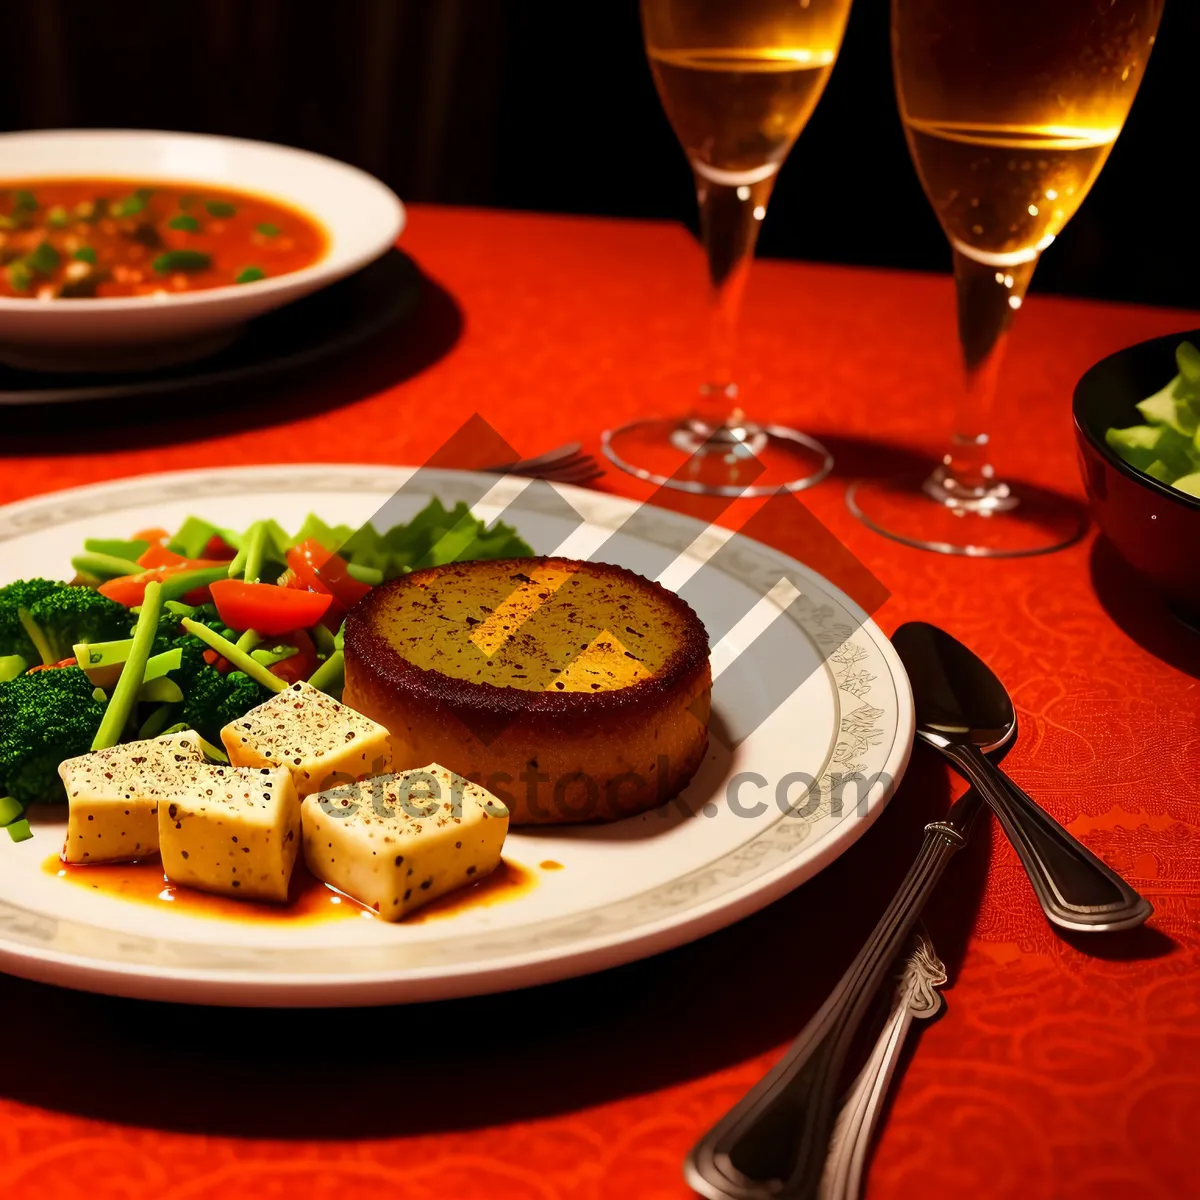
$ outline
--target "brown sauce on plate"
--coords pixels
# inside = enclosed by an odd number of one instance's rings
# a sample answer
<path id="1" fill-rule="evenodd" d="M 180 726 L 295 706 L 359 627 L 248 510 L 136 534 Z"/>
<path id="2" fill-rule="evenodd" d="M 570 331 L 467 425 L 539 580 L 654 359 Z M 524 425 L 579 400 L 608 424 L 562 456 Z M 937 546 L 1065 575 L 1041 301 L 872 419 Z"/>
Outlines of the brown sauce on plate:
<path id="1" fill-rule="evenodd" d="M 66 864 L 56 854 L 45 861 L 42 870 L 70 884 L 124 900 L 172 909 L 189 916 L 253 923 L 313 924 L 346 919 L 376 919 L 375 912 L 312 876 L 300 862 L 295 869 L 287 905 L 237 900 L 167 882 L 158 859 L 129 864 L 93 865 Z M 447 895 L 418 910 L 404 923 L 417 923 L 444 918 L 475 907 L 489 907 L 526 893 L 537 885 L 537 873 L 505 859 L 495 871 L 472 886 Z"/>

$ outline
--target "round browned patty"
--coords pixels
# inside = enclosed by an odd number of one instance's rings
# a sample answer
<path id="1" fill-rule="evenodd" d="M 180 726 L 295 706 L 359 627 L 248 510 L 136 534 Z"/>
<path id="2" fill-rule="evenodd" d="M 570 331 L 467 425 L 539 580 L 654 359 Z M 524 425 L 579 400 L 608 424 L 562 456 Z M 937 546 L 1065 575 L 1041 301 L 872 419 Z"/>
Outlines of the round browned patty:
<path id="1" fill-rule="evenodd" d="M 396 771 L 439 763 L 487 787 L 509 807 L 514 823 L 554 823 L 607 820 L 633 815 L 666 801 L 684 787 L 702 760 L 707 744 L 711 681 L 706 630 L 692 609 L 673 592 L 619 566 L 546 557 L 461 563 L 423 569 L 374 589 L 348 614 L 345 632 L 345 703 L 390 729 Z"/>

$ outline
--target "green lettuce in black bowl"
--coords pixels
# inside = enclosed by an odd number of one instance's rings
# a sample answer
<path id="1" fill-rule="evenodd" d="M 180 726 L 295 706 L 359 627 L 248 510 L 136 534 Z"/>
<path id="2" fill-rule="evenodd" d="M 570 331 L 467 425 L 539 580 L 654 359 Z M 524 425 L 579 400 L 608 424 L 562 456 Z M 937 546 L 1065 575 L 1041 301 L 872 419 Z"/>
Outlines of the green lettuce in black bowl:
<path id="1" fill-rule="evenodd" d="M 1200 443 L 1196 431 L 1200 424 L 1200 355 L 1191 343 L 1200 341 L 1200 331 L 1157 338 L 1120 351 L 1094 365 L 1075 386 L 1073 413 L 1084 483 L 1097 524 L 1126 561 L 1153 584 L 1190 622 L 1200 618 Z"/>

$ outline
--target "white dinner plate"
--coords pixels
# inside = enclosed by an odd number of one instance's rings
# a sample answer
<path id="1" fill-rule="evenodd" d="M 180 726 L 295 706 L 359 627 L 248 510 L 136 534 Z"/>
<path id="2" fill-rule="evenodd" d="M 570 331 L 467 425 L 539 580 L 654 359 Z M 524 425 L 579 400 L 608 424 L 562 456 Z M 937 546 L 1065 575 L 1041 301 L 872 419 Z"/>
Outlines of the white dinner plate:
<path id="1" fill-rule="evenodd" d="M 238 528 L 264 516 L 295 529 L 310 509 L 331 521 L 358 524 L 374 517 L 380 529 L 413 515 L 433 495 L 514 524 L 536 551 L 615 562 L 654 577 L 683 594 L 706 624 L 713 644 L 713 735 L 706 761 L 682 796 L 649 813 L 610 825 L 511 831 L 504 858 L 528 870 L 534 885 L 485 905 L 465 904 L 417 924 L 363 920 L 248 924 L 110 896 L 59 878 L 46 865 L 63 842 L 64 809 L 33 810 L 34 838 L 18 844 L 0 834 L 0 970 L 38 980 L 105 993 L 186 1002 L 258 1006 L 382 1004 L 488 993 L 575 976 L 657 953 L 704 935 L 758 910 L 814 875 L 863 834 L 885 805 L 908 762 L 914 727 L 910 688 L 899 660 L 881 631 L 845 594 L 788 556 L 757 542 L 677 514 L 593 491 L 465 472 L 339 465 L 276 466 L 141 476 L 35 498 L 0 509 L 1 581 L 36 575 L 62 577 L 85 537 L 126 536 L 145 526 L 175 527 L 192 512 Z"/>

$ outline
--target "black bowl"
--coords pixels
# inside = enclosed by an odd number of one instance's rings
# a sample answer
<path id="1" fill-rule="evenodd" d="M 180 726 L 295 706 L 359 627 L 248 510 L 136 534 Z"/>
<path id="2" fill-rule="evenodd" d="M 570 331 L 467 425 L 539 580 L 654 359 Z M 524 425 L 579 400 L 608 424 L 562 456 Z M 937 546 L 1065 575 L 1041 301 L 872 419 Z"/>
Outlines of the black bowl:
<path id="1" fill-rule="evenodd" d="M 1135 404 L 1163 387 L 1176 373 L 1174 350 L 1183 339 L 1200 345 L 1200 330 L 1161 337 L 1132 346 L 1100 361 L 1081 378 L 1074 391 L 1073 412 L 1082 474 L 1093 513 L 1100 528 L 1129 564 L 1153 583 L 1173 605 L 1190 615 L 1200 613 L 1200 501 L 1156 480 L 1127 464 L 1105 442 L 1106 429 L 1144 423 Z"/>

